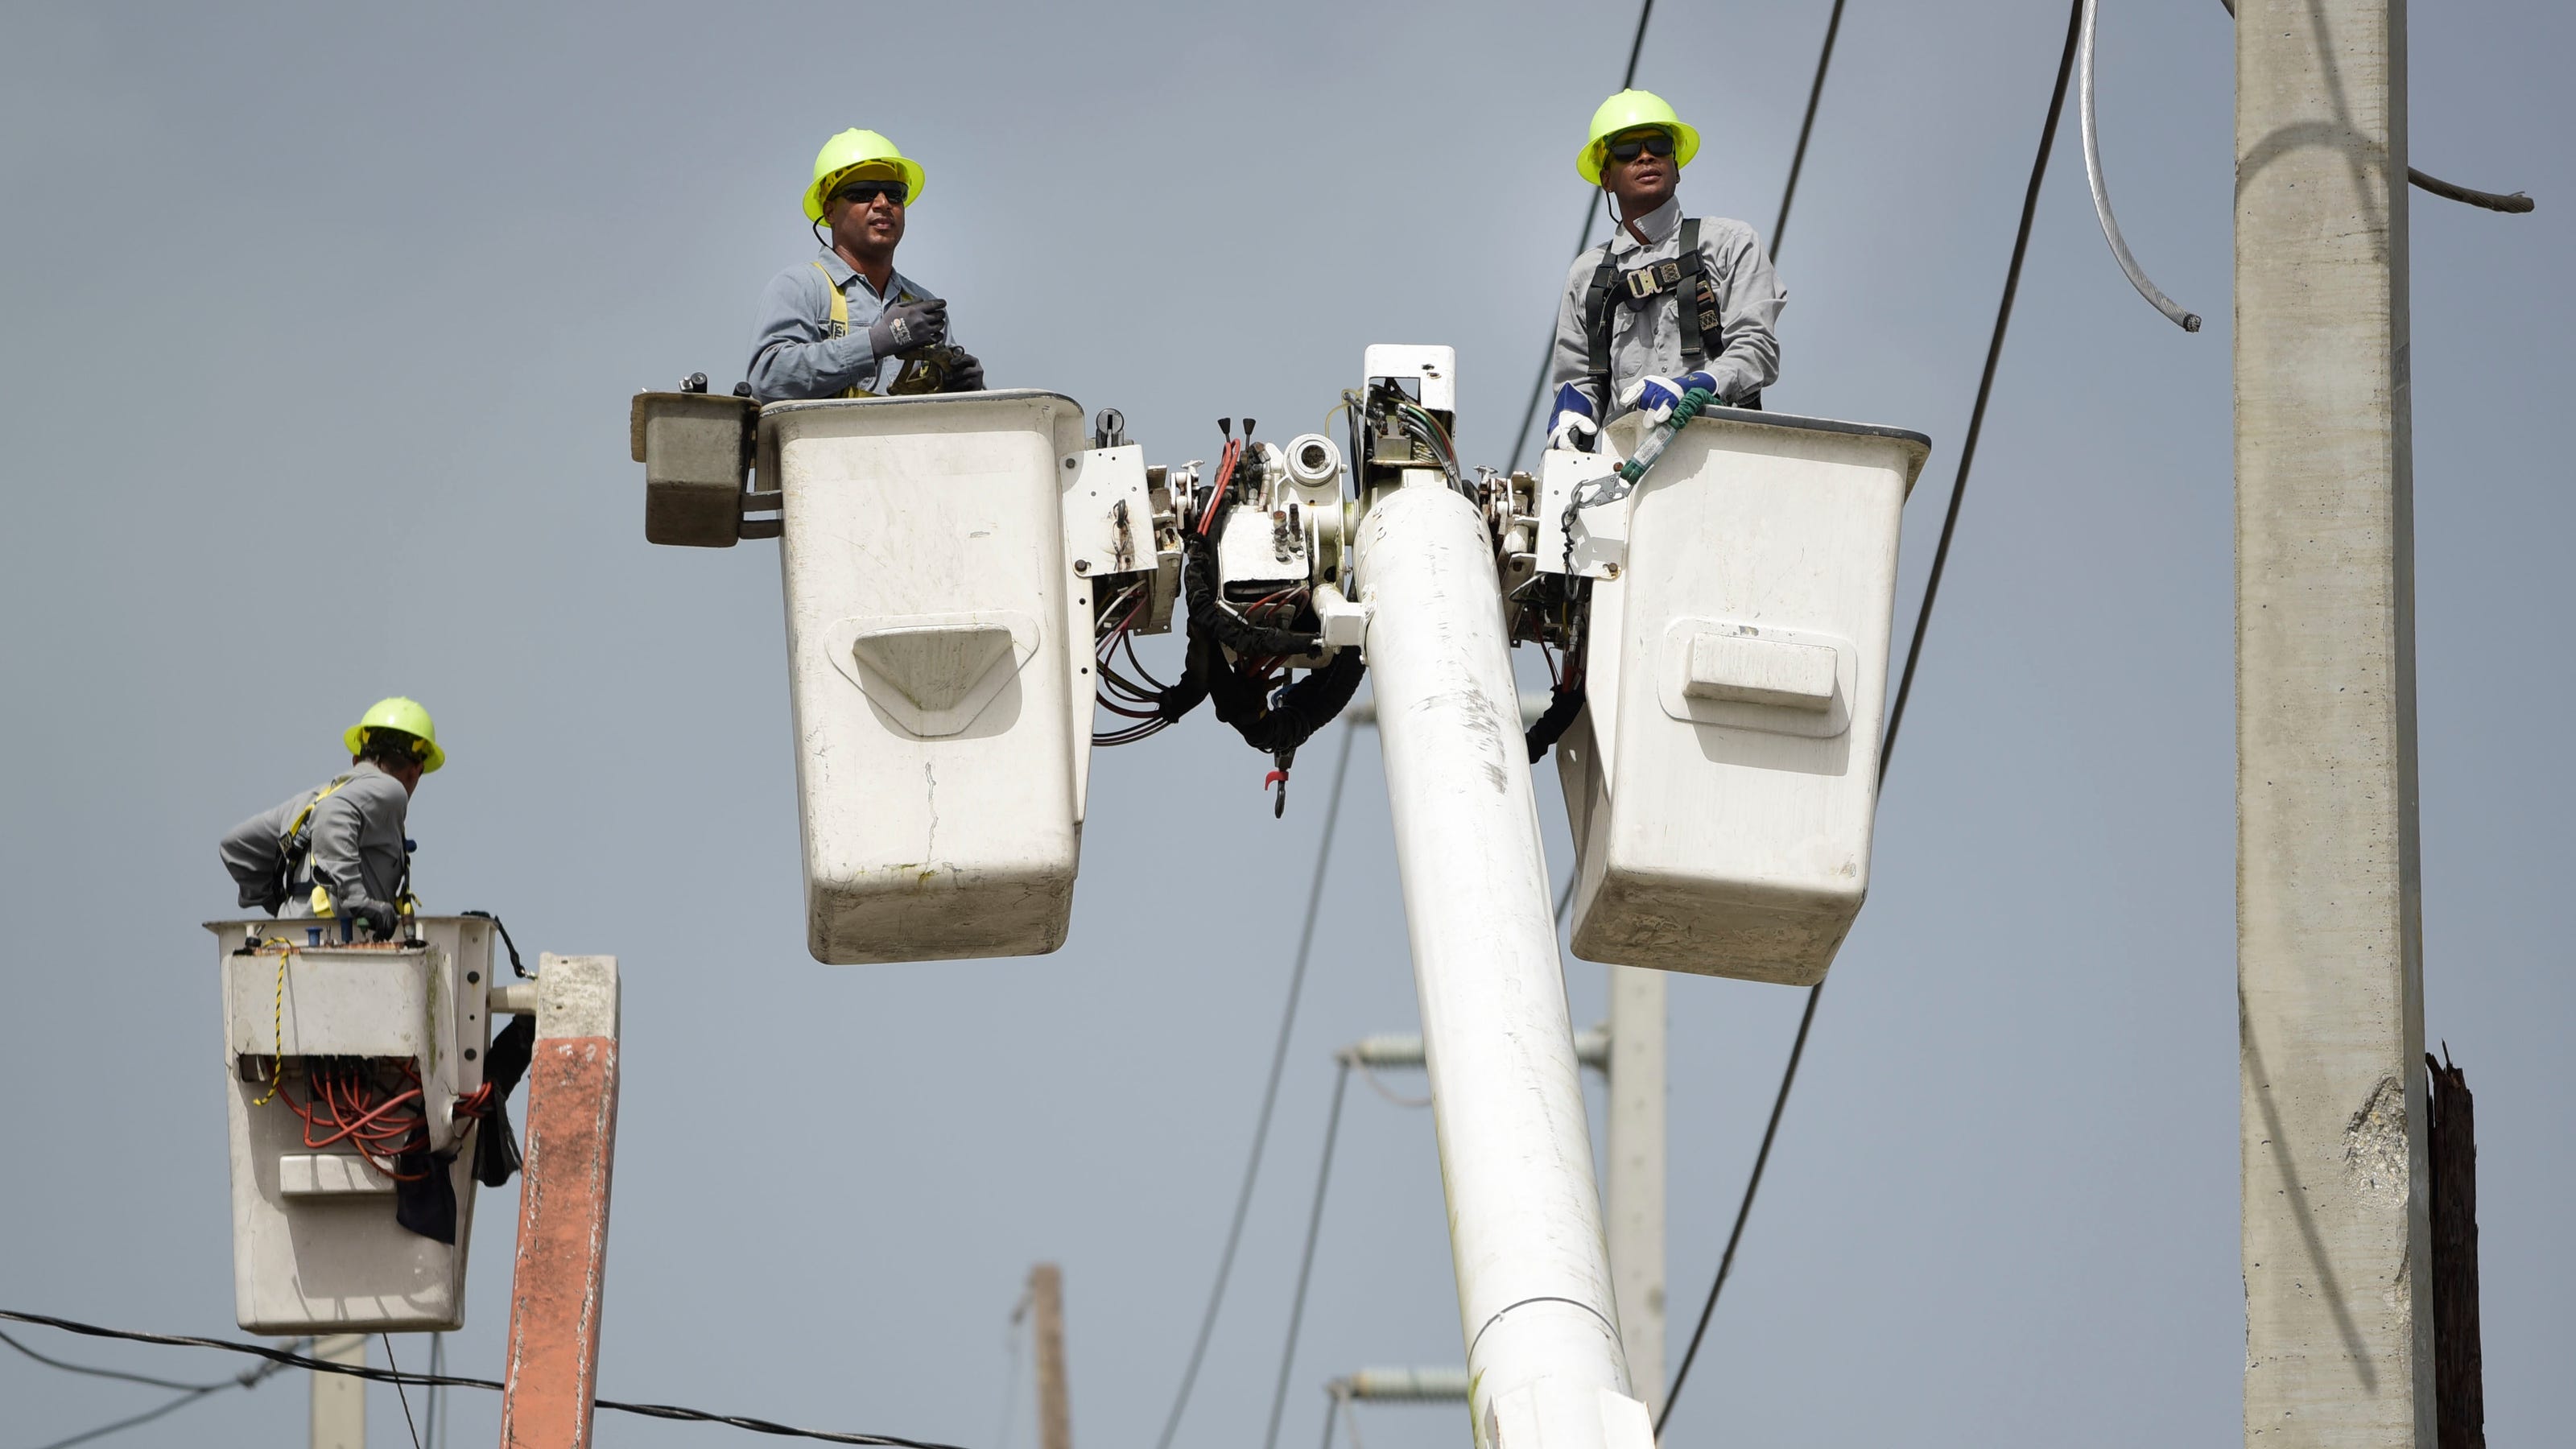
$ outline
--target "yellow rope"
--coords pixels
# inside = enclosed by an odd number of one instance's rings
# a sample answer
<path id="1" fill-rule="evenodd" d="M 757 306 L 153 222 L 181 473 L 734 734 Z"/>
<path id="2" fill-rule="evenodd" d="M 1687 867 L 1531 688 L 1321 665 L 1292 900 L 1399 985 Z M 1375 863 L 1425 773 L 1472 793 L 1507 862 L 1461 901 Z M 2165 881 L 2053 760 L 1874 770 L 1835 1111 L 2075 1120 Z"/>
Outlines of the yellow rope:
<path id="1" fill-rule="evenodd" d="M 272 1079 L 268 1091 L 250 1105 L 255 1108 L 266 1105 L 277 1098 L 282 1088 L 283 1041 L 282 1034 L 282 1003 L 289 962 L 294 954 L 294 947 L 285 938 L 269 938 L 261 944 L 280 947 L 273 1021 Z"/>

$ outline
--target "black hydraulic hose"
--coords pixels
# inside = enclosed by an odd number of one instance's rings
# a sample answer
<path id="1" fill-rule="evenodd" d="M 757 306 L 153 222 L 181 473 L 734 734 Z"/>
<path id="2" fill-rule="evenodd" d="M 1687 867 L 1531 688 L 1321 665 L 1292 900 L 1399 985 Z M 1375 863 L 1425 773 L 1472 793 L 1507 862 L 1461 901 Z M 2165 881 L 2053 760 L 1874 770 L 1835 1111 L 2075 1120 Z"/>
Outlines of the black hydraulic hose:
<path id="1" fill-rule="evenodd" d="M 1586 695 L 1580 679 L 1569 679 L 1553 688 L 1548 706 L 1525 732 L 1529 763 L 1536 765 L 1558 741 L 1581 712 L 1586 702 Z"/>

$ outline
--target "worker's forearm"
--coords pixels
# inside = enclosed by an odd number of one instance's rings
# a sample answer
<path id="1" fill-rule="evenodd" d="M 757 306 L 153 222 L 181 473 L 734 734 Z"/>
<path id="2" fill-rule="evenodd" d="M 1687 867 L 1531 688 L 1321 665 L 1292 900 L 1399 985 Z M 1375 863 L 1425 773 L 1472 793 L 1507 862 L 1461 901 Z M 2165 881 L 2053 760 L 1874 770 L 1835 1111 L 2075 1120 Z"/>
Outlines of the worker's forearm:
<path id="1" fill-rule="evenodd" d="M 879 361 L 866 330 L 855 330 L 848 336 L 801 343 L 783 340 L 767 344 L 756 354 L 748 378 L 755 395 L 764 400 L 801 400 L 834 396 L 854 385 L 865 385 L 874 378 Z"/>
<path id="2" fill-rule="evenodd" d="M 1717 383 L 1716 396 L 1721 403 L 1739 401 L 1761 391 L 1777 379 L 1777 340 L 1766 334 L 1757 338 L 1731 340 L 1723 356 L 1711 361 L 1706 370 Z"/>

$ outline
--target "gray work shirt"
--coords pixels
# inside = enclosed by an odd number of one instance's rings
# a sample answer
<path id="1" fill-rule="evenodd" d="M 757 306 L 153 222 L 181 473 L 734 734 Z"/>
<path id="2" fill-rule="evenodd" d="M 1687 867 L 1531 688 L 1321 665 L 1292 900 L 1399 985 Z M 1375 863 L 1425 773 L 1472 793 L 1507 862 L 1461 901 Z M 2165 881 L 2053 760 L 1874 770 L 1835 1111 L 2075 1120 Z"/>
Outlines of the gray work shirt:
<path id="1" fill-rule="evenodd" d="M 854 386 L 883 396 L 905 363 L 900 357 L 876 357 L 868 332 L 892 300 L 936 300 L 935 294 L 898 271 L 891 274 L 884 296 L 835 252 L 826 252 L 812 262 L 789 267 L 774 277 L 763 293 L 753 355 L 745 375 L 758 401 L 807 400 L 839 396 Z M 847 332 L 836 336 L 830 316 L 831 289 L 836 287 L 846 301 Z M 955 345 L 953 329 L 943 340 Z"/>
<path id="2" fill-rule="evenodd" d="M 406 871 L 405 830 L 409 795 L 401 783 L 370 761 L 352 765 L 339 789 L 316 802 L 316 795 L 330 783 L 306 790 L 228 831 L 218 847 L 228 871 L 236 879 L 240 906 L 295 918 L 314 915 L 310 899 L 313 885 L 323 885 L 336 907 L 360 901 L 393 907 L 404 888 Z M 306 828 L 311 847 L 291 861 L 284 900 L 272 900 L 281 842 L 309 803 L 314 807 Z"/>
<path id="3" fill-rule="evenodd" d="M 1700 221 L 1699 240 L 1703 267 L 1719 305 L 1723 341 L 1703 334 L 1704 369 L 1716 380 L 1719 402 L 1742 401 L 1778 379 L 1776 319 L 1787 298 L 1753 229 L 1738 220 L 1707 218 Z M 1684 371 L 1678 313 L 1681 294 L 1660 294 L 1637 306 L 1625 305 L 1615 291 L 1605 304 L 1612 311 L 1609 398 L 1591 397 L 1589 340 L 1582 305 L 1606 248 L 1585 250 L 1571 268 L 1557 319 L 1550 386 L 1574 382 L 1591 401 L 1604 424 L 1619 413 L 1618 397 L 1635 381 L 1650 374 L 1676 378 Z M 1677 196 L 1639 220 L 1638 228 L 1651 241 L 1642 247 L 1623 225 L 1605 246 L 1621 272 L 1678 256 L 1683 217 Z"/>

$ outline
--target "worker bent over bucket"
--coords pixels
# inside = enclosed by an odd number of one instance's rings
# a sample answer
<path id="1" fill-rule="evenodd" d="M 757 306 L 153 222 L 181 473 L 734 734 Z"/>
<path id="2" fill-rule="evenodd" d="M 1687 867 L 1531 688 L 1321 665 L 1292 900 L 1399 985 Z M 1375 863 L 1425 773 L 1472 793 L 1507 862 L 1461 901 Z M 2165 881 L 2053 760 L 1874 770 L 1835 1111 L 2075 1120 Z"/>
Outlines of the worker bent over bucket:
<path id="1" fill-rule="evenodd" d="M 1670 104 L 1649 92 L 1625 89 L 1598 107 L 1576 166 L 1583 179 L 1607 192 L 1615 227 L 1610 241 L 1584 252 L 1573 265 L 1559 310 L 1550 377 L 1558 386 L 1548 431 L 1552 448 L 1585 447 L 1600 425 L 1632 409 L 1660 422 L 1695 387 L 1720 404 L 1759 408 L 1761 390 L 1777 379 L 1776 320 L 1786 298 L 1755 232 L 1744 222 L 1721 218 L 1684 218 L 1676 193 L 1679 173 L 1700 149 L 1698 132 L 1680 121 Z"/>
<path id="2" fill-rule="evenodd" d="M 351 769 L 248 820 L 227 833 L 219 845 L 223 862 L 239 888 L 239 906 L 292 917 L 334 917 L 365 926 L 377 940 L 392 940 L 400 917 L 411 910 L 407 805 L 421 778 L 446 762 L 428 711 L 410 698 L 394 697 L 377 702 L 342 738 L 351 756 Z"/>

